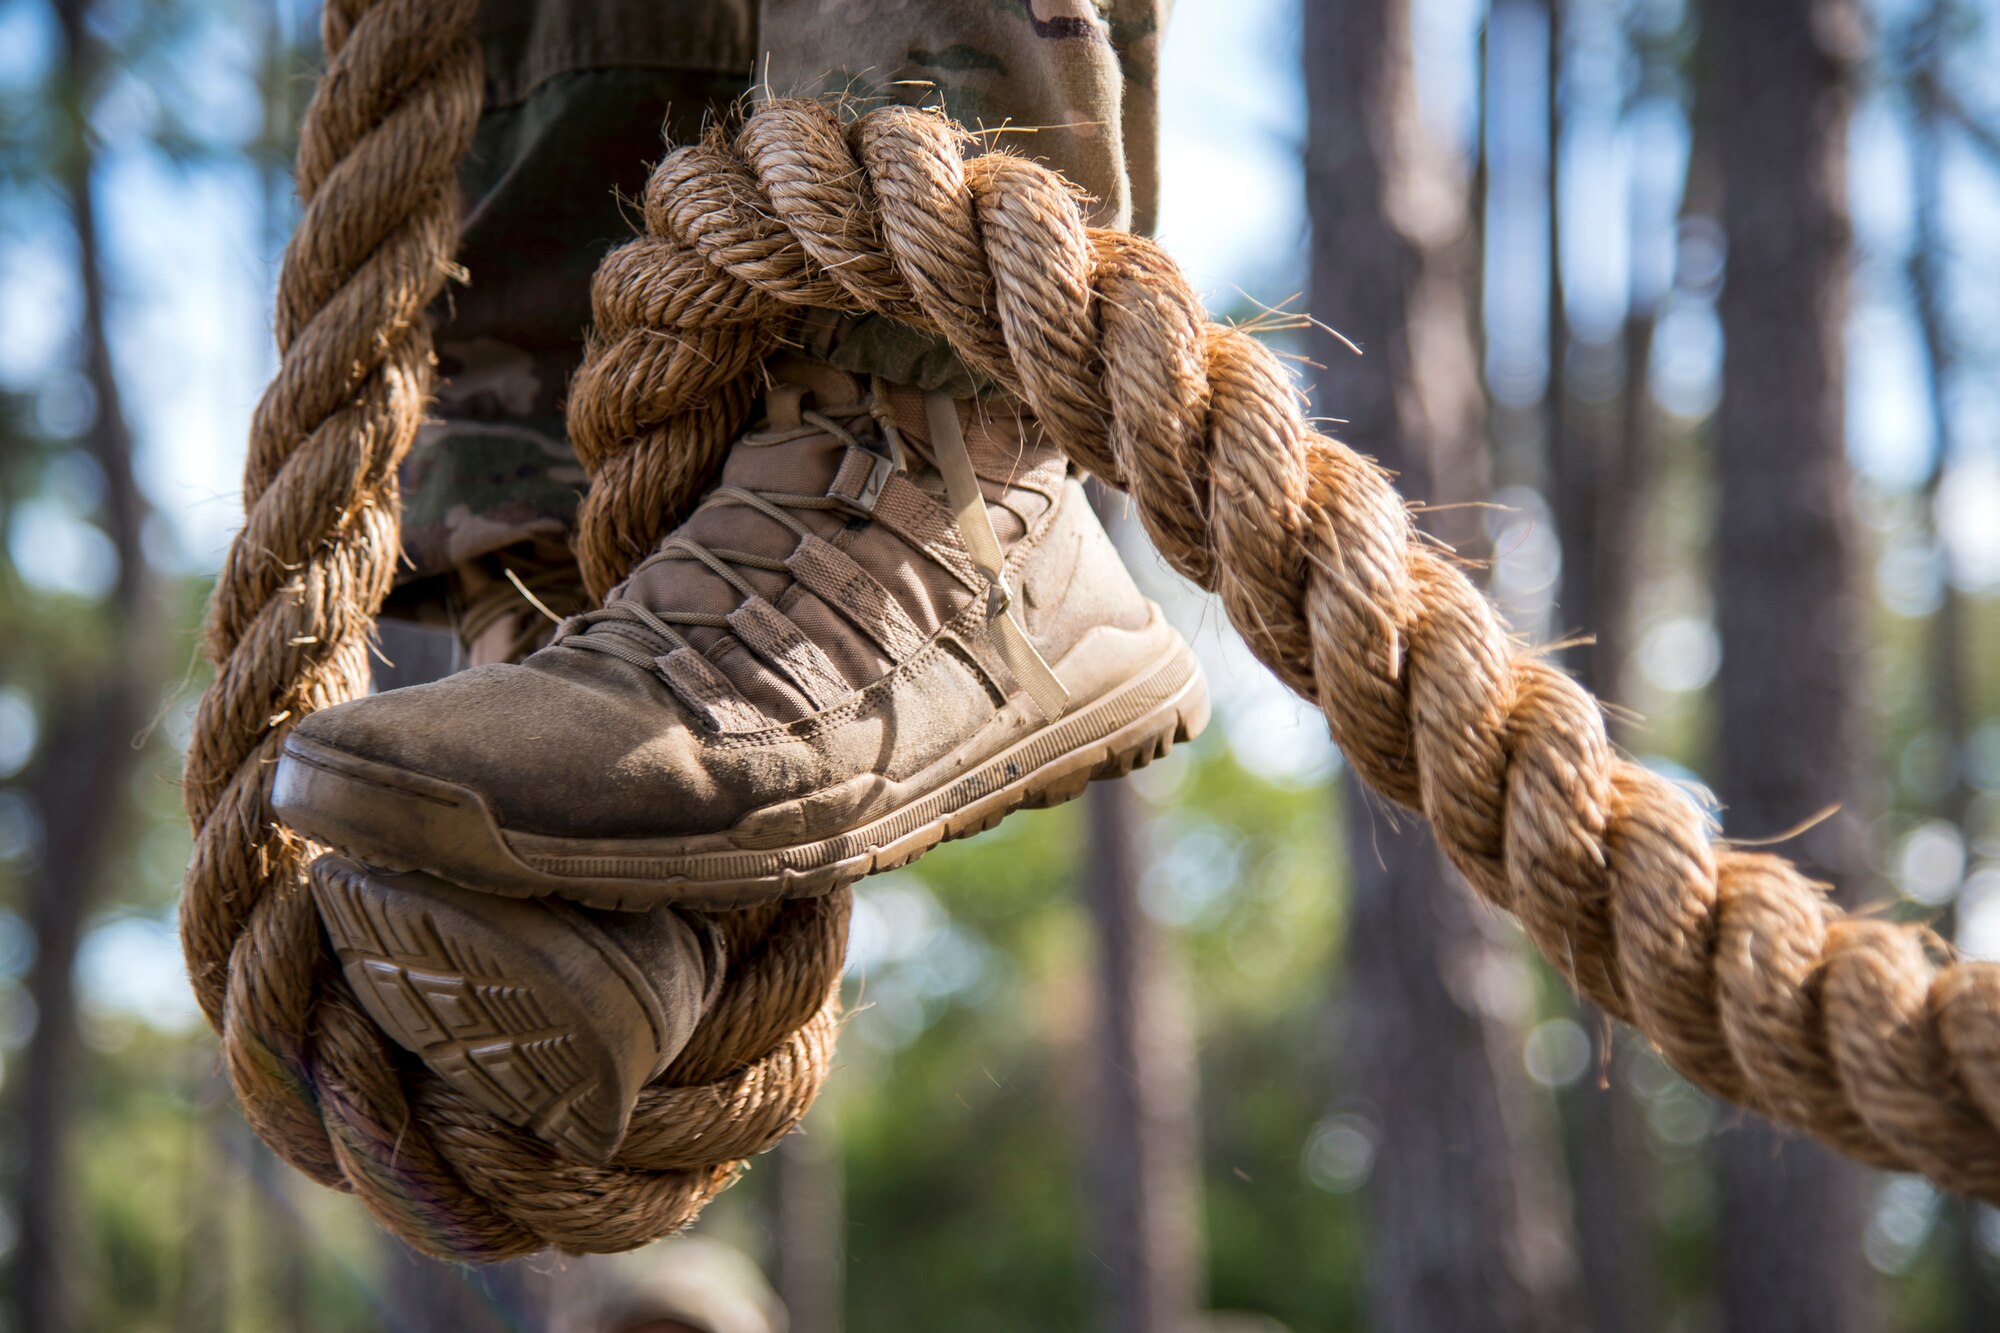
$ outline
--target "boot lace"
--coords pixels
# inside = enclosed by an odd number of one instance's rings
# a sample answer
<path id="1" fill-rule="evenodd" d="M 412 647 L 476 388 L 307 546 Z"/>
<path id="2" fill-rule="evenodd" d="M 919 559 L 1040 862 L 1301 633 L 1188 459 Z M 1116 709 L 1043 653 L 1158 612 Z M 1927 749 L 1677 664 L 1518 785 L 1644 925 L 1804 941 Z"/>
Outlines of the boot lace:
<path id="1" fill-rule="evenodd" d="M 965 551 L 988 585 L 986 611 L 999 652 L 1020 685 L 1051 721 L 1066 708 L 1069 694 L 1024 632 L 1004 570 L 1003 555 L 965 442 L 954 400 L 942 393 L 928 393 L 924 401 L 932 448 Z M 602 653 L 659 675 L 658 658 L 666 651 L 694 647 L 677 627 L 731 630 L 731 619 L 719 613 L 671 610 L 657 611 L 629 598 L 613 597 L 602 606 L 566 620 L 550 644 Z M 724 581 L 746 602 L 762 594 L 738 572 L 739 568 L 788 574 L 787 561 L 758 553 L 708 545 L 676 532 L 645 562 L 695 560 Z M 694 512 L 730 506 L 750 507 L 788 528 L 802 540 L 814 535 L 794 511 L 851 511 L 853 502 L 838 496 L 799 494 L 720 485 L 705 497 Z M 830 412 L 803 411 L 800 420 L 862 451 L 881 455 L 856 435 L 848 423 L 872 417 L 889 447 L 893 470 L 908 472 L 908 453 L 896 426 L 889 420 L 879 388 L 866 403 Z M 590 633 L 601 625 L 610 632 Z"/>

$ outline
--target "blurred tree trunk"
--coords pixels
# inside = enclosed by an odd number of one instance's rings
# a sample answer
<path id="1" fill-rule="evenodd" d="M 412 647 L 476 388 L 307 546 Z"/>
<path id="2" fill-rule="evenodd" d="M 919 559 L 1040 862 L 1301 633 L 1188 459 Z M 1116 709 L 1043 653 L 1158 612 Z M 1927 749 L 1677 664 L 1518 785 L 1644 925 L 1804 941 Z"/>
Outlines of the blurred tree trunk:
<path id="1" fill-rule="evenodd" d="M 172 1316 L 175 1329 L 228 1329 L 238 1257 L 229 1222 L 247 1204 L 207 1119 L 190 1117 L 177 1126 L 183 1133 L 185 1155 L 178 1184 L 186 1230 L 180 1249 L 178 1283 Z M 212 1048 L 194 1047 L 182 1052 L 189 1067 L 184 1079 L 189 1106 L 205 1110 L 216 1106 L 227 1085 Z M 294 1333 L 309 1333 L 301 1326 Z"/>
<path id="2" fill-rule="evenodd" d="M 430 1259 L 384 1235 L 386 1254 L 385 1304 L 395 1328 L 424 1333 L 541 1333 L 550 1328 L 552 1279 L 556 1271 L 547 1259 L 520 1259 L 492 1265 L 452 1265 Z"/>
<path id="3" fill-rule="evenodd" d="M 1620 339 L 1585 343 L 1575 338 L 1568 317 L 1562 250 L 1564 17 L 1570 0 L 1544 0 L 1548 21 L 1549 285 L 1547 410 L 1552 509 L 1563 555 L 1558 601 L 1559 633 L 1588 639 L 1564 653 L 1564 665 L 1605 702 L 1618 702 L 1621 668 L 1629 654 L 1636 551 L 1641 523 L 1648 406 L 1646 377 L 1655 311 L 1641 306 L 1635 289 Z M 1586 1000 L 1577 996 L 1575 1018 L 1591 1040 L 1587 1071 L 1560 1094 L 1585 1307 L 1592 1329 L 1640 1333 L 1659 1325 L 1658 1274 L 1650 1242 L 1647 1202 L 1649 1161 L 1643 1122 L 1631 1089 L 1612 1075 L 1622 1033 Z M 1574 360 L 1594 379 L 1612 381 L 1612 366 L 1623 365 L 1616 392 L 1576 392 L 1569 371 Z"/>
<path id="4" fill-rule="evenodd" d="M 308 1273 L 310 1238 L 300 1223 L 291 1193 L 302 1185 L 290 1167 L 265 1147 L 235 1110 L 233 1091 L 217 1068 L 213 1080 L 219 1087 L 206 1104 L 215 1108 L 210 1123 L 210 1151 L 244 1163 L 256 1205 L 252 1212 L 256 1237 L 251 1263 L 253 1279 L 270 1309 L 287 1312 L 287 1333 L 316 1333 L 321 1321 L 309 1297 Z M 190 1263 L 201 1263 L 199 1250 L 191 1254 Z M 196 1322 L 190 1328 L 207 1327 Z"/>
<path id="5" fill-rule="evenodd" d="M 1092 783 L 1084 800 L 1089 833 L 1086 893 L 1096 953 L 1095 1071 L 1097 1112 L 1089 1151 L 1087 1216 L 1096 1285 L 1097 1327 L 1109 1333 L 1193 1333 L 1206 1297 L 1206 1263 L 1202 1209 L 1199 1079 L 1187 983 L 1174 936 L 1148 916 L 1140 896 L 1145 859 L 1142 813 L 1129 782 Z M 1115 535 L 1120 518 L 1104 489 L 1093 480 L 1089 488 L 1094 507 Z M 1137 136 L 1128 147 L 1155 170 L 1158 145 L 1154 136 Z M 1133 217 L 1133 229 L 1149 233 L 1157 221 L 1149 212 Z M 1151 95 L 1129 85 L 1127 97 Z"/>
<path id="6" fill-rule="evenodd" d="M 1510 931 L 1478 904 L 1413 818 L 1384 816 L 1351 780 L 1344 783 L 1352 872 L 1346 970 L 1353 1092 L 1368 1103 L 1380 1140 L 1367 1188 L 1369 1327 L 1380 1330 L 1560 1330 L 1578 1323 L 1574 1249 L 1546 1102 L 1525 1078 L 1515 1017 L 1495 1001 L 1519 947 Z M 1311 308 L 1363 347 L 1360 362 L 1328 335 L 1317 340 L 1320 412 L 1345 420 L 1348 442 L 1398 472 L 1405 496 L 1439 506 L 1484 498 L 1482 411 L 1469 309 L 1474 246 L 1464 185 L 1420 133 L 1411 64 L 1409 0 L 1331 0 L 1305 6 L 1303 46 L 1308 93 L 1307 198 L 1313 227 Z M 1469 555 L 1480 543 L 1478 511 L 1446 509 L 1430 513 L 1425 527 Z"/>
<path id="7" fill-rule="evenodd" d="M 773 1279 L 780 1298 L 790 1315 L 788 1333 L 840 1333 L 844 1326 L 846 1260 L 844 1176 L 838 1140 L 831 1129 L 824 1101 L 802 1130 L 789 1135 L 772 1154 L 776 1173 L 774 1208 L 775 1258 Z"/>
<path id="8" fill-rule="evenodd" d="M 1840 810 L 1785 846 L 1809 873 L 1829 881 L 1852 905 L 1868 867 L 1857 562 L 1845 452 L 1843 354 L 1851 256 L 1845 168 L 1851 70 L 1862 36 L 1853 0 L 1710 0 L 1704 10 L 1728 258 L 1720 314 L 1726 346 L 1717 433 L 1718 518 L 1714 588 L 1724 665 L 1717 683 L 1716 781 L 1732 835 L 1750 839 L 1779 835 L 1837 804 Z M 1720 1135 L 1719 1294 L 1725 1328 L 1746 1333 L 1832 1333 L 1880 1326 L 1862 1243 L 1864 1174 L 1816 1145 L 1747 1117 Z"/>
<path id="9" fill-rule="evenodd" d="M 11 1287 L 12 1327 L 41 1333 L 65 1333 L 77 1320 L 69 1263 L 80 1241 L 71 1216 L 70 1128 L 80 1047 L 73 973 L 81 933 L 117 841 L 137 756 L 135 737 L 145 723 L 158 647 L 152 583 L 140 540 L 147 509 L 134 477 L 131 434 L 124 414 L 107 338 L 106 298 L 92 147 L 85 120 L 100 55 L 85 29 L 87 5 L 80 0 L 58 4 L 63 131 L 57 169 L 75 242 L 79 362 L 95 401 L 92 419 L 78 443 L 103 475 L 104 498 L 99 519 L 118 557 L 117 576 L 101 612 L 107 638 L 98 664 L 62 683 L 44 711 L 44 737 L 27 784 L 44 822 L 42 855 L 27 884 L 27 911 L 37 950 L 25 984 L 38 1018 L 20 1073 L 22 1118 L 19 1245 Z"/>
<path id="10" fill-rule="evenodd" d="M 1197 1083 L 1185 985 L 1170 935 L 1147 914 L 1141 901 L 1142 831 L 1136 794 L 1128 782 L 1093 783 L 1085 801 L 1089 834 L 1086 893 L 1096 952 L 1095 1117 L 1088 1155 L 1088 1247 L 1095 1260 L 1098 1317 L 1093 1326 L 1111 1333 L 1181 1333 L 1192 1328 L 1204 1288 L 1200 1206 Z"/>
<path id="11" fill-rule="evenodd" d="M 1558 96 L 1563 0 L 1544 0 L 1549 14 L 1550 279 L 1548 407 L 1553 508 L 1564 550 L 1559 598 L 1560 622 L 1566 632 L 1588 636 L 1594 641 L 1566 654 L 1564 665 L 1607 701 L 1617 694 L 1619 669 L 1627 654 L 1634 572 L 1631 562 L 1642 513 L 1646 384 L 1653 312 L 1633 306 L 1628 313 L 1622 337 L 1587 341 L 1574 335 L 1568 320 L 1561 251 L 1560 197 L 1563 177 L 1560 148 L 1562 119 Z M 1583 367 L 1588 385 L 1572 383 L 1571 366 Z"/>
<path id="12" fill-rule="evenodd" d="M 1958 349 L 1944 294 L 1948 265 L 1943 219 L 1943 93 L 1948 45 L 1960 23 L 1949 0 L 1930 0 L 1916 30 L 1916 66 L 1912 80 L 1911 156 L 1914 230 L 1907 271 L 1926 359 L 1926 389 L 1933 430 L 1931 465 L 1923 483 L 1924 521 L 1943 574 L 1939 604 L 1927 621 L 1925 651 L 1931 727 L 1949 756 L 1944 782 L 1930 809 L 1968 838 L 1973 794 L 1965 760 L 1970 732 L 1965 664 L 1968 645 L 1964 597 L 1952 580 L 1938 514 L 1944 483 L 1957 452 L 1952 396 Z M 1989 1333 L 2000 1326 L 2000 1292 L 1989 1269 L 1979 1232 L 1980 1203 L 1959 1197 L 1948 1202 L 1959 1301 L 1958 1326 L 1968 1333 Z M 1947 937 L 1955 933 L 1955 912 L 1936 923 Z"/>

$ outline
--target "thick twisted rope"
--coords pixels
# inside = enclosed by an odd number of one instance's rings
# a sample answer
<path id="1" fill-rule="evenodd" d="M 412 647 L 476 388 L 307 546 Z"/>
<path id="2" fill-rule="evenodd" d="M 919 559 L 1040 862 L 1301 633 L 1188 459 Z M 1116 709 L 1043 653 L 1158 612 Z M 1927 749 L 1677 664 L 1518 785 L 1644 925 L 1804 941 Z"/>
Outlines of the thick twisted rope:
<path id="1" fill-rule="evenodd" d="M 671 1067 L 642 1093 L 626 1142 L 608 1167 L 583 1166 L 478 1109 L 388 1042 L 350 993 L 323 935 L 303 875 L 315 850 L 278 827 L 267 804 L 267 779 L 293 721 L 366 690 L 373 617 L 391 584 L 399 548 L 395 467 L 414 439 L 431 386 L 433 356 L 424 314 L 452 271 L 458 219 L 455 173 L 481 109 L 479 57 L 469 31 L 476 0 L 330 0 L 323 17 L 328 69 L 303 122 L 296 174 L 305 211 L 282 266 L 276 324 L 282 365 L 255 414 L 245 481 L 246 524 L 226 556 L 206 623 L 205 649 L 217 672 L 199 707 L 186 768 L 186 798 L 197 841 L 182 895 L 182 939 L 194 992 L 221 1036 L 229 1074 L 250 1124 L 281 1156 L 323 1184 L 354 1192 L 382 1223 L 425 1252 L 460 1260 L 497 1260 L 550 1246 L 595 1251 L 630 1249 L 683 1226 L 736 1174 L 740 1160 L 775 1144 L 802 1116 L 830 1066 L 848 896 L 722 916 L 729 968 L 715 1007 Z M 344 873 L 327 861 L 314 874 Z"/>
<path id="2" fill-rule="evenodd" d="M 1511 642 L 1491 610 L 1448 563 L 1414 540 L 1403 505 L 1373 465 L 1307 428 L 1284 368 L 1254 340 L 1208 323 L 1170 260 L 1136 236 L 1085 230 L 1069 190 L 1047 171 L 999 154 L 967 161 L 963 137 L 923 112 L 879 111 L 848 130 L 816 106 L 775 104 L 737 135 L 670 155 L 650 183 L 645 236 L 608 258 L 596 281 L 600 340 L 576 383 L 571 429 L 594 476 L 579 555 L 598 592 L 652 548 L 709 476 L 753 397 L 753 371 L 801 304 L 872 309 L 945 334 L 968 363 L 1021 395 L 1080 464 L 1131 491 L 1151 535 L 1175 567 L 1217 592 L 1252 648 L 1295 689 L 1319 702 L 1350 761 L 1371 786 L 1427 816 L 1480 893 L 1518 915 L 1544 953 L 1591 999 L 1644 1031 L 1695 1081 L 1879 1165 L 1920 1169 L 1952 1188 L 2000 1200 L 1994 1121 L 2000 1098 L 2000 971 L 1952 962 L 1928 935 L 1839 915 L 1788 863 L 1717 846 L 1701 813 L 1666 782 L 1612 754 L 1595 703 L 1566 677 Z M 480 100 L 468 0 L 343 0 L 325 12 L 329 72 L 303 127 L 298 180 L 307 209 L 280 282 L 281 371 L 258 410 L 246 475 L 246 527 L 224 563 L 205 640 L 218 673 L 199 710 L 186 783 L 198 841 L 182 904 L 189 972 L 252 1125 L 287 1159 L 326 1184 L 355 1191 L 383 1223 L 432 1254 L 492 1260 L 540 1248 L 625 1249 L 684 1224 L 754 1154 L 789 1131 L 826 1074 L 848 898 L 725 915 L 731 969 L 716 1009 L 672 1068 L 643 1093 L 628 1141 L 610 1167 L 584 1167 L 480 1112 L 387 1044 L 343 985 L 301 882 L 309 851 L 270 819 L 264 783 L 290 721 L 363 688 L 367 639 L 397 552 L 394 466 L 415 435 L 432 364 L 422 314 L 451 270 L 454 171 Z"/>
<path id="3" fill-rule="evenodd" d="M 2000 966 L 1955 961 L 1928 932 L 1845 916 L 1786 860 L 1723 845 L 1703 812 L 1670 782 L 1615 754 L 1595 700 L 1565 674 L 1516 641 L 1464 575 L 1415 535 L 1405 506 L 1377 466 L 1308 426 L 1286 367 L 1251 336 L 1209 322 L 1172 261 L 1147 239 L 1085 227 L 1071 190 L 1049 170 L 1000 153 L 968 158 L 971 142 L 936 114 L 890 107 L 845 126 L 819 105 L 785 101 L 756 112 L 738 134 L 674 151 L 655 171 L 645 199 L 646 234 L 608 257 L 596 278 L 597 341 L 573 388 L 571 435 L 594 476 L 578 554 L 597 592 L 677 521 L 717 462 L 751 394 L 756 363 L 777 346 L 794 307 L 829 305 L 880 312 L 944 335 L 968 363 L 1019 396 L 1079 464 L 1130 493 L 1149 534 L 1173 567 L 1217 594 L 1246 643 L 1293 689 L 1319 705 L 1354 770 L 1376 791 L 1424 816 L 1480 895 L 1518 917 L 1543 955 L 1596 1004 L 1642 1031 L 1694 1083 L 1882 1167 L 1921 1171 L 1948 1188 L 2000 1203 Z"/>

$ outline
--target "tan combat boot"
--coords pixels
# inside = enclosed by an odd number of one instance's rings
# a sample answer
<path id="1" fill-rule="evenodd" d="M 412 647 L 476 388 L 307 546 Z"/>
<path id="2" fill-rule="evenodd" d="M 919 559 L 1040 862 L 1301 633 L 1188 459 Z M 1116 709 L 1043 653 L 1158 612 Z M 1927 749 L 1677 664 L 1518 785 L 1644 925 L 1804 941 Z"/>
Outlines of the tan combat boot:
<path id="1" fill-rule="evenodd" d="M 764 420 L 732 449 L 717 487 L 600 608 L 569 619 L 550 645 L 516 665 L 490 665 L 314 713 L 293 731 L 274 779 L 273 804 L 286 823 L 376 869 L 427 872 L 461 886 L 509 896 L 556 895 L 594 908 L 635 909 L 670 902 L 720 908 L 821 892 L 911 860 L 941 840 L 989 828 L 1011 810 L 1075 797 L 1092 777 L 1122 774 L 1201 729 L 1207 702 L 1191 650 L 1133 584 L 1059 453 L 1014 409 L 867 383 L 814 362 L 778 362 Z"/>
<path id="2" fill-rule="evenodd" d="M 826 367 L 797 362 L 779 367 L 767 419 L 738 445 L 705 505 L 599 610 L 575 617 L 523 665 L 491 665 L 312 715 L 292 735 L 273 796 L 286 821 L 368 864 L 324 856 L 312 876 L 320 914 L 358 998 L 387 1033 L 476 1103 L 586 1161 L 605 1162 L 620 1143 L 638 1090 L 677 1055 L 708 1005 L 725 964 L 710 929 L 672 904 L 729 905 L 822 891 L 912 859 L 941 839 L 989 827 L 1012 809 L 1071 798 L 1094 776 L 1120 775 L 1201 729 L 1207 699 L 1187 647 L 1137 592 L 1060 458 L 1014 413 L 891 389 L 874 392 Z M 531 639 L 522 599 L 502 599 L 461 626 L 475 657 Z"/>

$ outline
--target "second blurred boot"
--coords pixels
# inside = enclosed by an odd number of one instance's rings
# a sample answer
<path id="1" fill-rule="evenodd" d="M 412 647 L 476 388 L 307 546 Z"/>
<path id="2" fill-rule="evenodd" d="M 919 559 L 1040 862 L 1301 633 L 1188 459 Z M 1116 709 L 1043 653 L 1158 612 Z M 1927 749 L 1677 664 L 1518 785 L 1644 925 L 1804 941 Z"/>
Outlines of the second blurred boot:
<path id="1" fill-rule="evenodd" d="M 517 900 L 475 892 L 420 873 L 374 873 L 337 855 L 327 855 L 311 870 L 315 903 L 351 988 L 376 1024 L 469 1099 L 504 1120 L 530 1130 L 582 1162 L 604 1163 L 622 1141 L 639 1090 L 675 1058 L 707 1012 L 723 979 L 725 963 L 720 934 L 706 919 L 665 906 L 641 913 L 598 913 L 555 899 Z"/>

